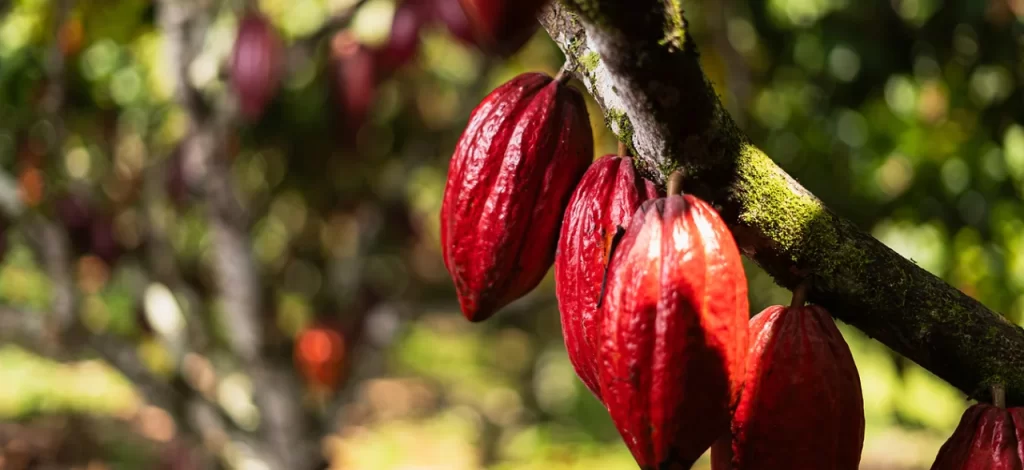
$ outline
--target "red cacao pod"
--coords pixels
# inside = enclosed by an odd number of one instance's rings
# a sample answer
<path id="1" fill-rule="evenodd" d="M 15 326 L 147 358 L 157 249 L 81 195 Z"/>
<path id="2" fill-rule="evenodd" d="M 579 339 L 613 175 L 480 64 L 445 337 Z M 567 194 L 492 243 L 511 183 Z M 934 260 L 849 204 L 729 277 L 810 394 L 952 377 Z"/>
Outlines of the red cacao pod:
<path id="1" fill-rule="evenodd" d="M 654 184 L 637 175 L 631 159 L 609 155 L 599 159 L 587 170 L 573 194 L 564 216 L 555 259 L 555 281 L 564 339 L 569 358 L 580 378 L 595 395 L 600 396 L 596 356 L 600 323 L 597 307 L 604 283 L 604 277 L 610 257 L 613 240 L 619 230 L 625 230 L 642 202 L 660 196 Z"/>
<path id="2" fill-rule="evenodd" d="M 266 18 L 259 13 L 249 12 L 241 19 L 232 54 L 230 81 L 238 99 L 240 111 L 245 118 L 256 120 L 262 115 L 266 106 L 272 99 L 276 93 L 282 77 L 284 46 L 280 36 Z"/>
<path id="3" fill-rule="evenodd" d="M 957 428 L 949 439 L 940 449 L 931 470 L 1021 470 L 1024 466 L 1024 408 L 1004 408 L 988 404 L 976 404 L 966 410 Z"/>
<path id="4" fill-rule="evenodd" d="M 593 159 L 593 137 L 583 97 L 579 92 L 542 73 L 525 73 L 497 88 L 474 110 L 451 159 L 441 212 L 441 240 L 445 264 L 453 279 L 464 316 L 472 322 L 483 321 L 508 304 L 524 295 L 537 286 L 553 263 L 562 217 L 574 188 Z"/>
<path id="5" fill-rule="evenodd" d="M 859 465 L 864 438 L 865 422 L 860 378 L 850 350 L 829 313 L 820 306 L 771 306 L 751 319 L 749 327 L 751 343 L 747 359 L 745 386 L 733 416 L 731 436 L 722 437 L 711 450 L 714 470 L 737 469 L 771 470 L 776 469 L 811 470 L 815 469 L 856 470 Z"/>
<path id="6" fill-rule="evenodd" d="M 295 344 L 294 359 L 297 369 L 309 385 L 335 391 L 345 377 L 346 347 L 346 342 L 340 329 L 330 325 L 322 324 L 317 324 L 304 329 L 297 338 Z"/>
<path id="7" fill-rule="evenodd" d="M 346 132 L 355 133 L 362 126 L 369 114 L 376 96 L 378 72 L 377 56 L 367 47 L 356 40 L 351 34 L 343 31 L 335 36 L 332 42 L 333 75 L 335 86 L 334 95 L 341 112 L 342 118 L 346 125 Z"/>
<path id="8" fill-rule="evenodd" d="M 745 366 L 749 312 L 746 279 L 738 248 L 726 225 L 712 207 L 697 197 L 677 195 L 643 202 L 612 257 L 607 276 L 607 290 L 603 299 L 599 351 L 601 396 L 615 424 L 639 465 L 644 469 L 689 468 L 729 428 L 730 411 L 739 398 Z"/>
<path id="9" fill-rule="evenodd" d="M 460 0 L 475 35 L 477 44 L 486 52 L 506 57 L 516 53 L 540 27 L 536 17 L 541 8 L 546 4 L 548 0 Z"/>

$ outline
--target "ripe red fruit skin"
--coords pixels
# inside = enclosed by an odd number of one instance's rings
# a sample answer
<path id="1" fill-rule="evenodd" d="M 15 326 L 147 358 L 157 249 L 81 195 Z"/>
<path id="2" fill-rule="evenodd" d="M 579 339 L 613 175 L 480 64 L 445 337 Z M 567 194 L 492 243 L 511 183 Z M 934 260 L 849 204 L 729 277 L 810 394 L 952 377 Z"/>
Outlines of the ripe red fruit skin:
<path id="1" fill-rule="evenodd" d="M 376 96 L 378 73 L 378 57 L 366 46 L 345 32 L 341 32 L 332 41 L 333 76 L 335 97 L 348 133 L 355 133 L 366 120 L 370 112 Z"/>
<path id="2" fill-rule="evenodd" d="M 564 339 L 569 358 L 581 380 L 595 395 L 600 396 L 596 357 L 600 319 L 597 307 L 610 255 L 610 249 L 618 228 L 625 229 L 642 202 L 659 196 L 657 189 L 653 183 L 637 175 L 631 159 L 609 155 L 594 162 L 584 175 L 572 196 L 564 216 L 555 259 L 555 281 Z"/>
<path id="3" fill-rule="evenodd" d="M 536 17 L 541 8 L 546 4 L 548 0 L 459 0 L 470 22 L 478 43 L 484 51 L 501 56 L 507 57 L 515 53 L 529 40 L 539 27 Z"/>
<path id="4" fill-rule="evenodd" d="M 579 92 L 542 73 L 525 73 L 500 86 L 485 98 L 472 113 L 451 160 L 441 210 L 441 240 L 445 264 L 453 280 L 464 316 L 471 322 L 481 322 L 537 286 L 553 263 L 562 217 L 574 189 L 593 158 L 593 137 L 583 97 Z"/>
<path id="5" fill-rule="evenodd" d="M 628 448 L 642 469 L 689 468 L 719 437 L 729 431 L 730 411 L 738 400 L 745 367 L 749 310 L 746 279 L 738 248 L 726 225 L 709 204 L 689 194 L 645 201 L 634 216 L 611 260 L 603 303 L 599 349 L 601 397 Z"/>
<path id="6" fill-rule="evenodd" d="M 258 13 L 249 12 L 241 19 L 232 54 L 230 80 L 237 97 L 241 114 L 247 119 L 255 120 L 261 117 L 267 105 L 277 92 L 282 76 L 284 45 L 278 33 L 264 16 Z"/>
<path id="7" fill-rule="evenodd" d="M 732 437 L 724 436 L 712 449 L 712 462 L 714 470 L 737 469 L 773 470 L 778 469 L 810 470 L 817 469 L 856 470 L 859 466 L 864 438 L 865 421 L 860 378 L 851 352 L 829 313 L 821 307 L 812 305 L 797 307 L 771 306 L 751 319 L 749 327 L 751 343 L 747 361 L 745 386 L 732 420 Z"/>
<path id="8" fill-rule="evenodd" d="M 419 49 L 420 41 L 420 31 L 423 25 L 422 7 L 418 5 L 422 0 L 406 0 L 399 5 L 394 14 L 388 39 L 378 55 L 381 70 L 387 73 L 393 71 L 410 62 L 416 55 Z"/>
<path id="9" fill-rule="evenodd" d="M 987 404 L 976 404 L 966 410 L 957 428 L 949 439 L 940 449 L 931 470 L 1021 470 L 1024 466 L 1024 408 L 1003 408 Z"/>

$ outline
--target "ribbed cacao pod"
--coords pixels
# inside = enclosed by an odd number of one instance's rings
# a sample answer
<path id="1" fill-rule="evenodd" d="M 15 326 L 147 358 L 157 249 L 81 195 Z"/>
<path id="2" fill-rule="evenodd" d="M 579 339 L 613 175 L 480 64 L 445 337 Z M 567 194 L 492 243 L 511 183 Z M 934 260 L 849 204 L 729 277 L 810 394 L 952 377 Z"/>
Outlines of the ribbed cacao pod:
<path id="1" fill-rule="evenodd" d="M 1021 470 L 1024 466 L 1024 408 L 1004 408 L 988 404 L 976 404 L 965 411 L 957 428 L 947 442 L 942 445 L 931 470 Z"/>
<path id="2" fill-rule="evenodd" d="M 497 88 L 474 110 L 451 159 L 441 212 L 441 240 L 445 264 L 454 282 L 464 316 L 472 322 L 483 321 L 508 304 L 526 294 L 537 286 L 553 263 L 562 217 L 574 189 L 593 158 L 593 137 L 583 97 L 579 92 L 542 73 L 525 73 Z"/>
<path id="3" fill-rule="evenodd" d="M 731 436 L 722 437 L 712 449 L 712 462 L 714 470 L 781 469 L 806 470 L 820 469 L 856 470 L 859 465 L 864 438 L 865 422 L 860 378 L 850 350 L 829 313 L 820 306 L 771 306 L 751 319 L 749 327 L 751 343 L 747 359 L 745 386 L 733 416 Z"/>
<path id="4" fill-rule="evenodd" d="M 729 431 L 730 412 L 739 398 L 745 367 L 749 311 L 746 279 L 738 248 L 726 225 L 712 207 L 697 197 L 676 195 L 643 202 L 612 257 L 607 276 L 607 290 L 603 299 L 599 349 L 601 397 L 629 449 L 642 469 L 688 469 L 722 435 Z"/>
<path id="5" fill-rule="evenodd" d="M 252 120 L 258 119 L 263 113 L 265 108 L 277 92 L 282 76 L 284 45 L 279 35 L 266 18 L 259 13 L 249 12 L 241 19 L 232 54 L 230 79 L 238 100 L 240 112 L 245 117 Z"/>
<path id="6" fill-rule="evenodd" d="M 587 170 L 573 194 L 564 216 L 555 259 L 555 281 L 564 339 L 569 358 L 581 380 L 595 395 L 600 396 L 598 365 L 596 358 L 600 320 L 597 309 L 614 240 L 619 230 L 625 230 L 641 203 L 659 196 L 657 189 L 653 183 L 637 175 L 631 159 L 609 155 L 599 159 Z"/>
<path id="7" fill-rule="evenodd" d="M 469 19 L 479 46 L 486 52 L 506 57 L 515 53 L 529 40 L 539 27 L 536 17 L 541 8 L 546 4 L 548 0 L 459 0 Z"/>

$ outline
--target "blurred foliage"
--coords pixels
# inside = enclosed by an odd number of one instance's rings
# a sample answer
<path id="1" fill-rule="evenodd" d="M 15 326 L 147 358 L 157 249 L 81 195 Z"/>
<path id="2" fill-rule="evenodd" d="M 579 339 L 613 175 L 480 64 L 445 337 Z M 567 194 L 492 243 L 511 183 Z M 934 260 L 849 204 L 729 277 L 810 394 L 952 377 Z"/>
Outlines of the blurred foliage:
<path id="1" fill-rule="evenodd" d="M 293 337 L 317 319 L 352 320 L 380 301 L 399 302 L 414 311 L 388 353 L 385 375 L 355 384 L 359 391 L 348 407 L 354 417 L 323 442 L 338 468 L 535 469 L 630 468 L 634 464 L 601 406 L 574 376 L 562 346 L 551 275 L 538 289 L 486 324 L 472 325 L 461 319 L 439 252 L 437 216 L 450 154 L 471 109 L 490 89 L 524 70 L 557 71 L 562 56 L 542 31 L 510 61 L 495 63 L 434 27 L 424 31 L 417 60 L 379 84 L 372 116 L 350 142 L 344 141 L 322 46 L 310 59 L 291 68 L 265 119 L 237 127 L 226 142 L 234 181 L 253 216 L 253 249 L 266 292 L 267 324 L 279 332 L 272 343 L 287 349 Z M 1016 1 L 872 0 L 687 1 L 688 17 L 708 73 L 741 126 L 785 169 L 836 210 L 905 256 L 1019 324 L 1024 324 L 1024 206 L 1024 8 Z M 28 163 L 42 161 L 46 196 L 81 190 L 110 211 L 116 239 L 128 252 L 115 266 L 84 253 L 75 263 L 84 324 L 91 330 L 134 339 L 141 357 L 153 369 L 170 376 L 175 366 L 172 346 L 159 340 L 139 311 L 143 288 L 161 282 L 145 276 L 145 252 L 151 228 L 138 200 L 138 185 L 148 167 L 177 164 L 176 142 L 187 132 L 183 111 L 174 105 L 171 74 L 154 4 L 148 0 L 78 1 L 63 26 L 54 25 L 54 1 L 14 0 L 0 18 L 0 164 L 12 179 L 23 179 Z M 862 374 L 868 429 L 863 468 L 926 468 L 968 403 L 961 393 L 852 328 L 841 325 Z M 92 362 L 62 365 L 11 347 L 0 348 L 0 384 L 0 417 L 17 422 L 57 412 L 123 416 L 142 413 L 124 381 Z M 237 405 L 244 422 L 251 388 L 223 356 L 225 339 L 209 273 L 212 253 L 203 206 L 167 200 L 154 209 L 189 289 L 174 286 L 170 311 L 208 322 L 216 333 L 205 364 L 221 373 L 218 396 Z M 7 305 L 44 313 L 51 297 L 47 280 L 35 262 L 22 232 L 14 228 L 0 273 L 0 299 Z M 221 67 L 230 52 L 241 2 L 220 2 L 190 75 L 205 97 L 228 93 Z M 325 18 L 349 8 L 351 0 L 261 0 L 259 5 L 291 45 L 320 27 Z M 47 88 L 47 57 L 55 40 L 67 62 L 63 142 L 39 103 Z M 386 39 L 394 2 L 371 0 L 357 15 L 351 29 L 368 45 Z M 789 298 L 767 275 L 748 262 L 752 313 Z M 595 103 L 589 102 L 599 155 L 614 152 L 615 144 Z M 117 451 L 108 447 L 106 457 L 114 468 L 141 468 L 117 462 Z"/>

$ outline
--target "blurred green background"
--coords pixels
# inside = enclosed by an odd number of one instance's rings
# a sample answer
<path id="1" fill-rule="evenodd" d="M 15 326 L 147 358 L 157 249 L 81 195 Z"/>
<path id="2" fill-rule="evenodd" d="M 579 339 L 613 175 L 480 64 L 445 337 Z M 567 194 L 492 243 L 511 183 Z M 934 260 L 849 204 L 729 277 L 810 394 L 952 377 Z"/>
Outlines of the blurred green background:
<path id="1" fill-rule="evenodd" d="M 317 444 L 333 469 L 635 469 L 606 413 L 575 376 L 563 347 L 552 278 L 485 324 L 469 324 L 461 316 L 439 252 L 438 217 L 448 160 L 469 112 L 490 89 L 524 70 L 558 71 L 563 56 L 542 30 L 509 61 L 491 60 L 435 25 L 423 29 L 416 59 L 378 83 L 366 124 L 349 134 L 332 98 L 326 40 L 309 47 L 311 55 L 292 63 L 264 119 L 232 126 L 225 144 L 232 180 L 252 220 L 250 233 L 264 296 L 268 356 L 291 362 L 299 335 L 318 325 L 340 324 L 341 341 L 312 343 L 313 356 L 331 353 L 350 370 L 338 391 L 305 384 L 303 405 L 327 424 Z M 888 245 L 1018 324 L 1024 321 L 1024 2 L 1014 0 L 730 0 L 684 3 L 706 69 L 736 120 L 780 165 L 833 208 Z M 87 251 L 75 255 L 72 274 L 81 297 L 78 311 L 88 332 L 121 338 L 157 378 L 201 392 L 243 430 L 256 427 L 260 410 L 252 408 L 253 383 L 230 354 L 211 276 L 210 234 L 200 197 L 162 198 L 154 205 L 182 279 L 172 286 L 146 275 L 151 231 L 137 185 L 150 166 L 176 166 L 177 143 L 188 130 L 174 93 L 158 5 L 148 0 L 79 0 L 58 26 L 56 1 L 0 0 L 0 161 L 4 179 L 26 201 L 72 190 L 84 193 L 110 216 L 112 235 L 125 253 L 112 262 Z M 180 457 L 203 453 L 223 468 L 268 469 L 232 439 L 214 442 L 181 423 L 179 411 L 156 408 L 118 371 L 90 354 L 48 357 L 23 337 L 0 344 L 0 468 L 167 469 L 204 468 Z M 963 394 L 849 326 L 839 325 L 853 350 L 863 383 L 867 430 L 862 469 L 926 469 L 968 404 Z M 15 221 L 6 234 L 7 251 L 0 269 L 0 302 L 28 323 L 43 320 L 52 300 L 50 281 L 30 249 L 30 234 Z M 235 38 L 240 2 L 208 1 L 200 54 L 189 70 L 194 85 L 211 100 L 230 92 L 222 69 Z M 354 3 L 346 0 L 262 0 L 258 4 L 293 47 Z M 367 46 L 386 41 L 396 4 L 390 0 L 373 0 L 361 6 L 348 29 Z M 162 318 L 200 318 L 212 337 L 182 359 L 152 323 Z M 61 133 L 41 103 L 48 89 L 47 66 L 55 49 L 66 61 Z M 790 295 L 748 262 L 752 314 Z M 616 143 L 593 102 L 589 103 L 599 155 L 615 152 Z"/>

